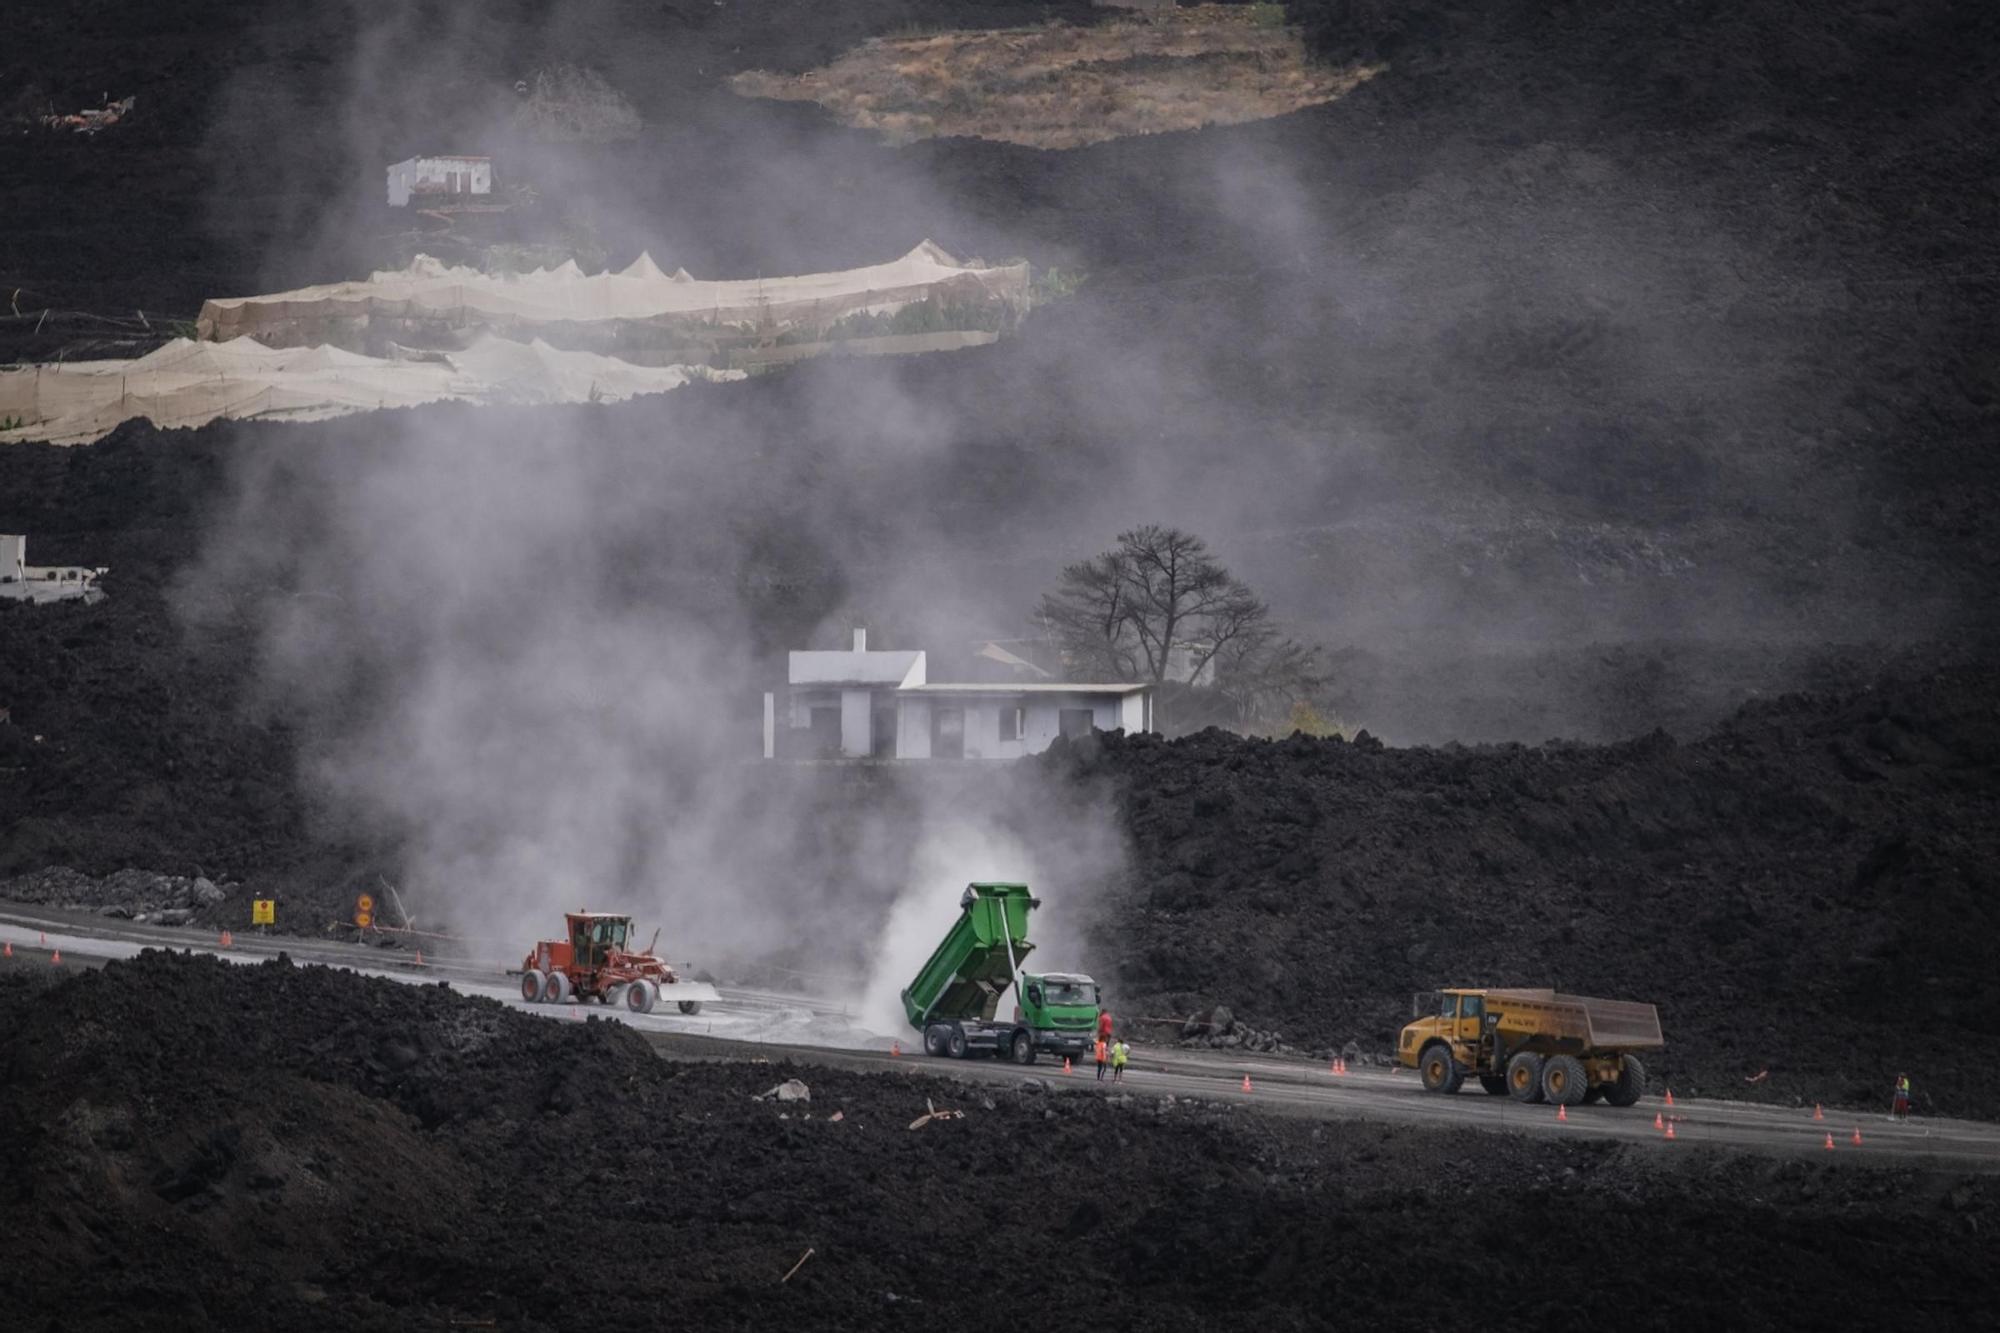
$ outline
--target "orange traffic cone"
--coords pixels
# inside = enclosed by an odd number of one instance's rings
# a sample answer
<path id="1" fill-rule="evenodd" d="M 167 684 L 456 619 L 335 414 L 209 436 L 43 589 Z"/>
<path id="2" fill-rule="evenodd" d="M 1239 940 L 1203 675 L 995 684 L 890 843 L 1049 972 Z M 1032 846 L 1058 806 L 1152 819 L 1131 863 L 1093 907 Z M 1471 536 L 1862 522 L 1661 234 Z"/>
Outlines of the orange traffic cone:
<path id="1" fill-rule="evenodd" d="M 1826 1133 L 1824 1145 L 1826 1150 L 1834 1150 L 1835 1146 L 1831 1133 Z"/>
<path id="2" fill-rule="evenodd" d="M 61 961 L 60 951 L 58 949 L 53 952 L 51 959 L 52 965 L 60 965 Z"/>
<path id="3" fill-rule="evenodd" d="M 1557 1119 L 1563 1122 L 1567 1122 L 1566 1105 L 1559 1103 Z"/>
<path id="4" fill-rule="evenodd" d="M 1251 1076 L 1246 1073 L 1243 1079 L 1241 1090 L 1245 1093 L 1251 1093 L 1253 1090 Z"/>
<path id="5" fill-rule="evenodd" d="M 1667 1106 L 1671 1107 L 1675 1104 L 1673 1095 L 1670 1088 L 1665 1092 L 1665 1102 Z"/>
<path id="6" fill-rule="evenodd" d="M 892 1045 L 890 1053 L 893 1058 L 901 1057 L 902 1053 L 899 1040 L 892 1040 Z"/>
<path id="7" fill-rule="evenodd" d="M 1854 1146 L 1862 1146 L 1863 1140 L 1861 1132 L 1857 1125 L 1853 1132 L 1851 1141 Z"/>
<path id="8" fill-rule="evenodd" d="M 1337 1073 L 1344 1076 L 1348 1073 L 1348 1068 L 1343 1057 L 1338 1063 Z"/>
<path id="9" fill-rule="evenodd" d="M 1669 1121 L 1666 1125 L 1665 1134 L 1665 1138 L 1672 1141 L 1676 1136 L 1673 1122 Z"/>
<path id="10" fill-rule="evenodd" d="M 1815 1110 L 1813 1118 L 1816 1123 L 1824 1120 L 1823 1109 L 1820 1103 L 1816 1103 Z"/>
<path id="11" fill-rule="evenodd" d="M 225 929 L 221 932 L 219 940 L 219 947 L 225 949 L 231 948 L 233 943 L 231 932 Z"/>
<path id="12" fill-rule="evenodd" d="M 1660 1130 L 1665 1128 L 1663 1117 L 1662 1113 L 1656 1112 L 1655 1123 L 1655 1129 Z"/>
<path id="13" fill-rule="evenodd" d="M 423 956 L 420 949 L 415 951 L 414 964 L 420 967 L 424 965 Z"/>
<path id="14" fill-rule="evenodd" d="M 1063 1072 L 1067 1075 L 1073 1073 L 1072 1064 L 1070 1057 L 1065 1056 L 1063 1064 Z"/>
<path id="15" fill-rule="evenodd" d="M 13 954 L 10 940 L 4 943 L 4 952 L 0 952 L 0 957 L 12 958 Z"/>

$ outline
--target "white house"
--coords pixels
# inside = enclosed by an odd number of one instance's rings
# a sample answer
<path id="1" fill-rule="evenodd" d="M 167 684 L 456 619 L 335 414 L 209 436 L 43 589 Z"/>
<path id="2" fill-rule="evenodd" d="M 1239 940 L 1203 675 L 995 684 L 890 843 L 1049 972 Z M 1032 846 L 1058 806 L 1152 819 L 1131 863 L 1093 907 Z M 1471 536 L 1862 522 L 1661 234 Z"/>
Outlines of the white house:
<path id="1" fill-rule="evenodd" d="M 789 654 L 788 686 L 782 701 L 773 693 L 765 694 L 764 755 L 802 758 L 1009 759 L 1041 752 L 1059 735 L 1084 736 L 1095 730 L 1149 731 L 1152 727 L 1152 686 L 1141 683 L 1075 683 L 1048 681 L 993 683 L 936 683 L 926 679 L 926 657 L 922 651 L 869 651 L 864 630 L 856 630 L 851 651 L 796 651 Z"/>
<path id="2" fill-rule="evenodd" d="M 441 196 L 445 198 L 487 195 L 492 191 L 491 160 L 483 156 L 448 155 L 431 157 L 415 157 L 387 167 L 388 202 L 392 206 L 400 207 L 409 205 L 413 196 Z"/>
<path id="3" fill-rule="evenodd" d="M 0 534 L 0 597 L 33 602 L 45 602 L 76 599 L 92 602 L 101 601 L 103 594 L 96 581 L 109 570 L 102 568 L 29 565 L 26 560 L 26 536 L 18 534 Z"/>

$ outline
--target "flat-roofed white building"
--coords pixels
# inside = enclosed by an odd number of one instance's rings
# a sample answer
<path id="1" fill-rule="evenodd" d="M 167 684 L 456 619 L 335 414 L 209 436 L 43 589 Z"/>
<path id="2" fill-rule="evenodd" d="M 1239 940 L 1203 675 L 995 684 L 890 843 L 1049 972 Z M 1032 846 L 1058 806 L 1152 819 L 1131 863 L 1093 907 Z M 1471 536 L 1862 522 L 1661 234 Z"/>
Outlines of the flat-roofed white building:
<path id="1" fill-rule="evenodd" d="M 448 155 L 428 157 L 414 157 L 387 167 L 388 204 L 398 207 L 409 206 L 413 196 L 437 197 L 442 201 L 492 193 L 492 170 L 490 158 L 482 156 Z"/>
<path id="2" fill-rule="evenodd" d="M 34 566 L 27 563 L 26 536 L 19 534 L 0 534 L 0 597 L 33 602 L 47 602 L 77 599 L 87 602 L 98 602 L 104 595 L 97 585 L 99 577 L 110 571 L 105 568 L 62 566 Z"/>
<path id="3" fill-rule="evenodd" d="M 926 677 L 926 655 L 919 650 L 869 651 L 864 630 L 857 630 L 850 651 L 797 651 L 790 654 L 787 687 L 782 700 L 774 693 L 765 696 L 764 757 L 848 759 L 1014 759 L 1042 751 L 1060 735 L 1086 736 L 1094 730 L 1137 732 L 1152 730 L 1152 686 L 1144 683 L 1086 683 L 1051 681 L 988 683 L 931 682 Z"/>

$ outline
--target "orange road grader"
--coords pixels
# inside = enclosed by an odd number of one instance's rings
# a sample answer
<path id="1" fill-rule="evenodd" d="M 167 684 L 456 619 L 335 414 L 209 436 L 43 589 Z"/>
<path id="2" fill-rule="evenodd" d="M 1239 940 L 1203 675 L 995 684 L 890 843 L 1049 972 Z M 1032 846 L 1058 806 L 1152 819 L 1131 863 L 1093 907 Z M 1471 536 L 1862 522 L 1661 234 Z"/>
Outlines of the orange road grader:
<path id="1" fill-rule="evenodd" d="M 622 1002 L 634 1013 L 650 1013 L 665 991 L 675 998 L 681 1014 L 698 1014 L 703 998 L 715 998 L 712 986 L 681 981 L 670 965 L 652 952 L 659 931 L 644 950 L 635 948 L 631 916 L 582 912 L 566 914 L 568 938 L 539 941 L 528 954 L 520 971 L 522 999 L 530 1003 L 563 1003 L 573 997 L 582 1003 L 594 1000 L 608 1006 Z"/>

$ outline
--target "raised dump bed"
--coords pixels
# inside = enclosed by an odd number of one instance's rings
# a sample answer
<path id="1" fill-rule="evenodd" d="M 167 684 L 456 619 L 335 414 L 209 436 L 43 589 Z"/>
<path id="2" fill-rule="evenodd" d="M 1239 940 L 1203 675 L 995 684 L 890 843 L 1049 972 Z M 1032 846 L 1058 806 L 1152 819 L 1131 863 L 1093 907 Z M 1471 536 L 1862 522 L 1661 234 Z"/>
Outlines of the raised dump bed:
<path id="1" fill-rule="evenodd" d="M 1087 975 L 1068 973 L 1027 974 L 1019 966 L 1034 947 L 1028 936 L 1028 915 L 1040 903 L 1023 883 L 974 882 L 961 895 L 959 916 L 901 997 L 909 1023 L 922 1034 L 926 1053 L 961 1058 L 975 1054 L 999 1054 L 1028 1065 L 1042 1052 L 1075 1056 L 1089 1049 L 1100 1013 L 1096 983 Z M 1011 1017 L 999 1017 L 999 1002 L 1010 985 L 1016 986 L 1017 1000 Z"/>

